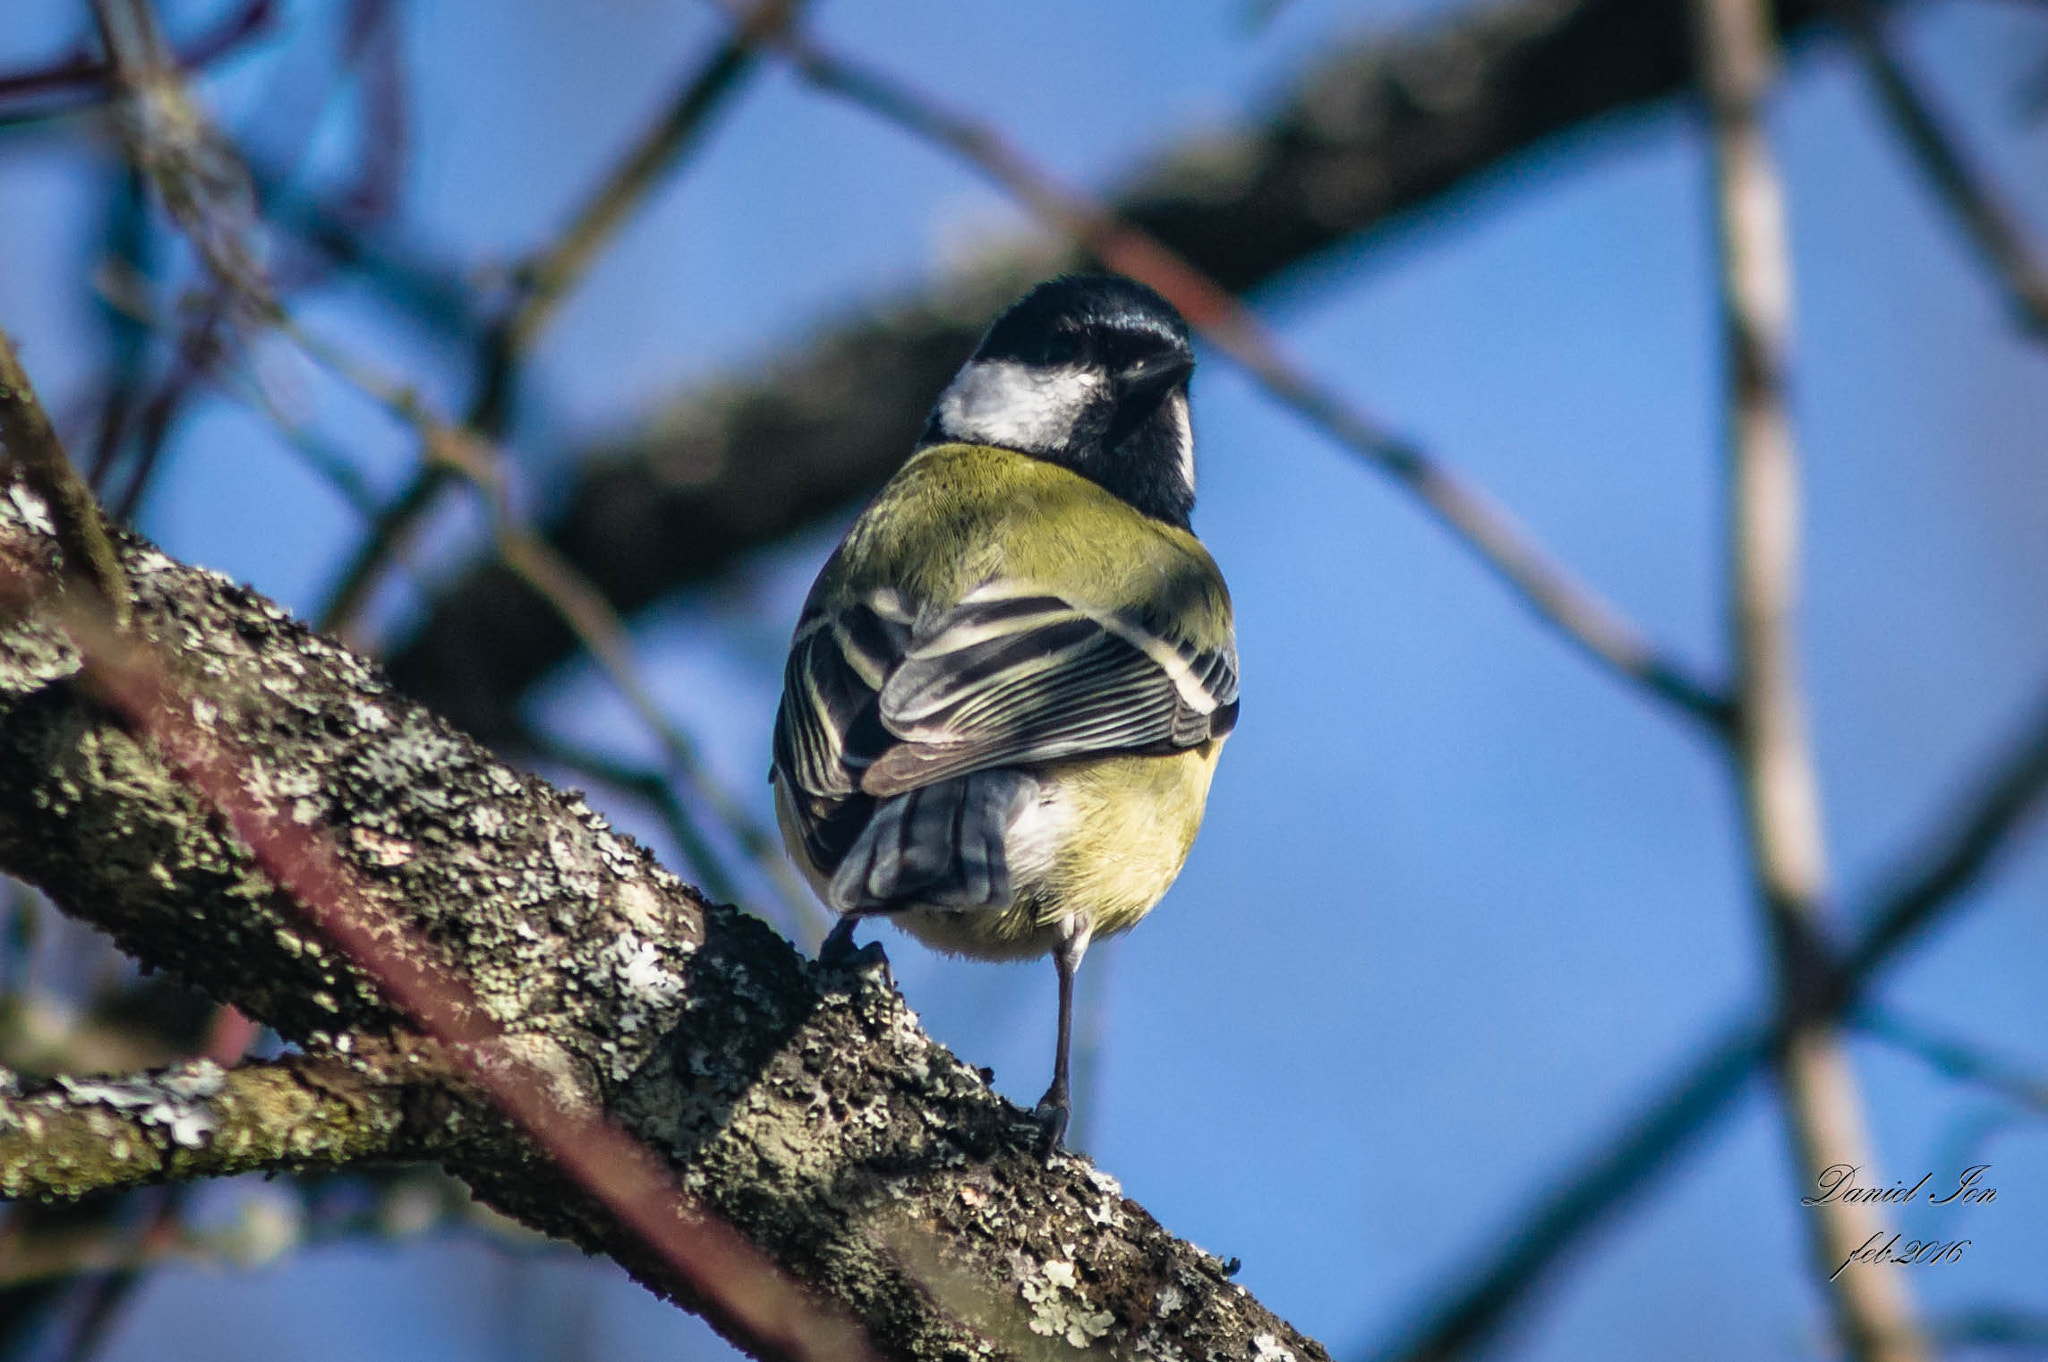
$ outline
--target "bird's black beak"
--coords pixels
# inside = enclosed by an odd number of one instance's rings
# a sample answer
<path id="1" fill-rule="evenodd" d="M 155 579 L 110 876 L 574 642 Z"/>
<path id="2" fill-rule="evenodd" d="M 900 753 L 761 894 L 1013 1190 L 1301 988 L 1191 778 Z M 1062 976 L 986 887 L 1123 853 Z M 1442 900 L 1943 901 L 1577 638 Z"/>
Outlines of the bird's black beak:
<path id="1" fill-rule="evenodd" d="M 1148 410 L 1186 380 L 1192 373 L 1195 363 L 1192 356 L 1168 351 L 1149 356 L 1124 369 L 1120 376 L 1126 400 L 1135 409 Z"/>

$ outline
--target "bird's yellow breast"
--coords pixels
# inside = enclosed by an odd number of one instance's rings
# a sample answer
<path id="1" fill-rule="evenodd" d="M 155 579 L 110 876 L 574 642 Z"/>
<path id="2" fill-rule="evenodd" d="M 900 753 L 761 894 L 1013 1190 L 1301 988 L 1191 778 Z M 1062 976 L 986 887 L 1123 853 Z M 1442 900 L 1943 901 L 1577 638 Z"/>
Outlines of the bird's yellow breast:
<path id="1" fill-rule="evenodd" d="M 1016 901 L 1006 909 L 956 910 L 913 907 L 891 916 L 893 921 L 936 950 L 988 959 L 1029 958 L 1049 953 L 1070 917 L 1087 922 L 1095 938 L 1126 932 L 1159 901 L 1181 870 L 1199 829 L 1222 738 L 1174 754 L 1094 757 L 1052 764 L 1037 770 L 1052 826 L 1045 857 L 1016 876 Z"/>

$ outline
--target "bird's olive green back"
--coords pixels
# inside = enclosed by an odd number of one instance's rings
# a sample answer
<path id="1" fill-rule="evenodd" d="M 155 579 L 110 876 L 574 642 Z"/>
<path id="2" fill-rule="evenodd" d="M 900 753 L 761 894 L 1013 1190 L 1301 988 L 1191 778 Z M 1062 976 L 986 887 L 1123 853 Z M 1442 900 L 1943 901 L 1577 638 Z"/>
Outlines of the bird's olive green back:
<path id="1" fill-rule="evenodd" d="M 1206 550 L 1192 534 L 1144 515 L 1096 484 L 1054 463 L 994 447 L 944 444 L 918 451 L 862 514 L 836 554 L 842 574 L 824 573 L 844 600 L 891 588 L 915 609 L 945 611 L 993 577 L 1052 595 L 1083 609 L 1139 617 L 1201 651 L 1226 646 L 1233 635 L 1228 588 Z M 905 531 L 914 524 L 919 539 L 909 542 Z M 814 601 L 829 610 L 836 601 Z"/>

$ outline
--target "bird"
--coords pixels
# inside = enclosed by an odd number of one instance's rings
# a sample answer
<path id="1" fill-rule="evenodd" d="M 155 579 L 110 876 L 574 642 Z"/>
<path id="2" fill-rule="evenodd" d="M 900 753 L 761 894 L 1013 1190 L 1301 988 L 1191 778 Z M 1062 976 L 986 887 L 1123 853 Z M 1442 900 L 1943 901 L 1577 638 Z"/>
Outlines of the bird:
<path id="1" fill-rule="evenodd" d="M 937 400 L 909 457 L 853 524 L 812 585 L 795 629 L 774 729 L 771 777 L 779 827 L 792 858 L 837 919 L 819 952 L 828 967 L 857 959 L 853 928 L 865 918 L 884 917 L 938 951 L 996 961 L 1051 956 L 1058 976 L 1058 1026 L 1052 1083 L 1034 1110 L 1048 1155 L 1062 1147 L 1071 1112 L 1070 1055 L 1075 975 L 1092 940 L 1126 932 L 1157 903 L 1180 872 L 1199 828 L 1219 753 L 1240 711 L 1232 599 L 1219 569 L 1189 525 L 1196 491 L 1189 389 L 1195 361 L 1188 327 L 1174 306 L 1146 285 L 1114 274 L 1071 274 L 1043 282 L 1000 315 Z"/>

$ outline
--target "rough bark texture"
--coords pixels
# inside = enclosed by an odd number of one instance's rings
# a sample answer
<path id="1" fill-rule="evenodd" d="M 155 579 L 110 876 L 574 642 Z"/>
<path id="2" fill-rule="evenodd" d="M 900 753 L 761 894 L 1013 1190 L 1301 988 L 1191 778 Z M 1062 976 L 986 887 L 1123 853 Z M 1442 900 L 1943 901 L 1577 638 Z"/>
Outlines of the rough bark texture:
<path id="1" fill-rule="evenodd" d="M 1324 1352 L 1227 1280 L 1217 1259 L 1173 1238 L 1084 1160 L 1061 1156 L 1048 1168 L 1030 1152 L 1038 1127 L 922 1031 L 879 971 L 822 971 L 755 920 L 701 899 L 583 803 L 507 766 L 387 685 L 369 664 L 297 625 L 262 597 L 129 538 L 120 543 L 136 624 L 195 696 L 192 717 L 240 743 L 247 787 L 330 837 L 340 856 L 467 981 L 515 1054 L 553 1074 L 564 1104 L 596 1103 L 672 1161 L 681 1184 L 793 1274 L 858 1317 L 882 1353 L 903 1358 L 1056 1357 L 1093 1344 L 1125 1357 L 1323 1359 Z M 372 982 L 318 941 L 213 813 L 79 685 L 79 654 L 46 624 L 0 620 L 0 867 L 39 884 L 69 913 L 107 929 L 134 955 L 240 1007 L 338 1064 L 414 1047 Z M 409 1089 L 405 1130 L 500 1211 L 618 1259 L 654 1290 L 682 1299 L 680 1284 L 457 1085 L 442 1085 L 428 1135 Z M 58 566 L 46 506 L 19 482 L 0 486 L 0 570 L 48 574 Z M 17 1191 L 77 1192 L 79 1181 L 55 1178 Z M 372 1128 L 391 1115 L 373 1102 Z"/>
<path id="2" fill-rule="evenodd" d="M 1249 290 L 1388 223 L 1423 211 L 1600 119 L 1643 110 L 1688 89 L 1692 75 L 1684 0 L 1498 0 L 1469 7 L 1411 32 L 1371 37 L 1306 73 L 1255 127 L 1173 150 L 1108 198 L 1117 210 L 1232 290 Z M 755 375 L 678 399 L 649 434 L 586 456 L 547 520 L 547 537 L 627 614 L 849 503 L 893 473 L 919 432 L 925 411 L 996 311 L 1036 279 L 1078 262 L 1072 255 L 1022 252 L 923 294 L 862 310 Z M 520 696 L 575 648 L 573 635 L 528 587 L 500 565 L 462 574 L 389 662 L 397 684 L 489 742 L 512 735 Z M 1819 0 L 1782 0 L 1779 23 L 1789 38 L 1811 31 L 1828 7 Z"/>
<path id="3" fill-rule="evenodd" d="M 73 1197 L 104 1189 L 256 1171 L 325 1168 L 375 1161 L 415 1161 L 434 1157 L 450 1129 L 436 1088 L 370 1059 L 302 1055 L 225 1070 L 205 1059 L 144 1075 L 61 1077 L 39 1092 L 0 1097 L 0 1195 Z"/>

